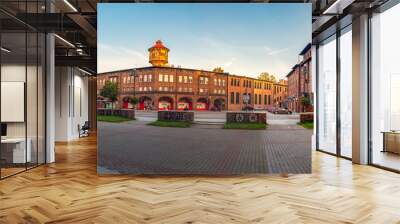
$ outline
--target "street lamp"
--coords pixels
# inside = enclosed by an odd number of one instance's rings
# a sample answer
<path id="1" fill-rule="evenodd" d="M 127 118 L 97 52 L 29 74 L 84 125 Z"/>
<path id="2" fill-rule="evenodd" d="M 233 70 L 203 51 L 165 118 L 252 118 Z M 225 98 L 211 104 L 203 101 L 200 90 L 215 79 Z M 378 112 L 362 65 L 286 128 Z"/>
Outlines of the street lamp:
<path id="1" fill-rule="evenodd" d="M 135 98 L 136 96 L 135 97 L 136 93 L 136 83 L 135 82 L 136 70 L 134 67 L 131 71 L 131 81 L 133 77 L 133 85 L 134 83 L 133 94 Z"/>

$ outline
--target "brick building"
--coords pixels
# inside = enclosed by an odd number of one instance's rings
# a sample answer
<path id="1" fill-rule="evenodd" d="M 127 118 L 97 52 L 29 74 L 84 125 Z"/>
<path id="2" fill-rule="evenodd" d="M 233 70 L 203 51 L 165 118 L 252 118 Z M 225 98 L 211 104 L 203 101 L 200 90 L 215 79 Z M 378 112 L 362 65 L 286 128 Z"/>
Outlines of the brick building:
<path id="1" fill-rule="evenodd" d="M 102 73 L 97 75 L 97 89 L 98 99 L 101 101 L 100 91 L 107 81 L 113 82 L 118 84 L 119 94 L 115 106 L 119 108 L 132 108 L 128 100 L 132 97 L 137 98 L 139 102 L 136 108 L 140 110 L 148 109 L 157 110 L 172 110 L 176 109 L 181 110 L 243 110 L 245 107 L 257 109 L 266 109 L 270 106 L 281 106 L 287 95 L 287 84 L 283 79 L 276 83 L 272 81 L 261 80 L 243 76 L 233 75 L 219 70 L 209 71 L 176 67 L 168 65 L 168 55 L 169 49 L 164 46 L 161 41 L 157 41 L 155 45 L 149 49 L 149 61 L 153 66 Z M 100 104 L 99 107 L 105 106 Z"/>
<path id="2" fill-rule="evenodd" d="M 288 89 L 288 98 L 287 96 L 288 109 L 294 112 L 300 112 L 311 111 L 313 110 L 312 101 L 313 97 L 312 88 L 311 60 L 311 44 L 309 44 L 299 53 L 299 63 L 292 67 L 292 70 L 288 73 L 287 77 Z"/>
<path id="3" fill-rule="evenodd" d="M 278 82 L 274 83 L 273 88 L 273 102 L 275 107 L 289 108 L 288 107 L 287 103 L 288 91 L 288 84 L 287 80 L 281 79 Z"/>

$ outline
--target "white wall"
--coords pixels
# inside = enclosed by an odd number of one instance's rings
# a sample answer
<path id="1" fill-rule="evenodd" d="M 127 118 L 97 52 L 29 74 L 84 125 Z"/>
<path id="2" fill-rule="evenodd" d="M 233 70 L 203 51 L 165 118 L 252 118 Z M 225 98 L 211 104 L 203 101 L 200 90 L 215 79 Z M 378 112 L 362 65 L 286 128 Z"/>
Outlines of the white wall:
<path id="1" fill-rule="evenodd" d="M 83 125 L 88 119 L 88 78 L 84 76 L 84 74 L 75 68 L 69 67 L 56 67 L 55 96 L 55 141 L 68 141 L 79 138 L 78 125 Z"/>

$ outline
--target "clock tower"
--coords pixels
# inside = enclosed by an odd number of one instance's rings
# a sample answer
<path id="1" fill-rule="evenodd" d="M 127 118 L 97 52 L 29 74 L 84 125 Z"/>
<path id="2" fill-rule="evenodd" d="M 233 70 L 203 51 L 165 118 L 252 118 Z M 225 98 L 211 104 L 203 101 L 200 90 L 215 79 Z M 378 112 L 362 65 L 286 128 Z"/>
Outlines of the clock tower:
<path id="1" fill-rule="evenodd" d="M 167 66 L 168 62 L 168 55 L 169 49 L 163 45 L 162 41 L 161 40 L 157 40 L 155 44 L 150 48 L 148 49 L 149 53 L 149 63 L 150 63 L 154 66 Z"/>

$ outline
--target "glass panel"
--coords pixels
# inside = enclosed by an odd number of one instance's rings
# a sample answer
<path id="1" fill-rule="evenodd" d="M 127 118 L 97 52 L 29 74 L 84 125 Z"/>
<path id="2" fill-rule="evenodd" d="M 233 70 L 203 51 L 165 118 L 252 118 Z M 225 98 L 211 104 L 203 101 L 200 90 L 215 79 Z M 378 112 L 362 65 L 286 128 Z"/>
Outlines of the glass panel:
<path id="1" fill-rule="evenodd" d="M 38 44 L 38 164 L 42 164 L 45 163 L 45 61 L 46 57 L 45 50 L 45 35 L 39 32 L 38 39 L 39 37 Z"/>
<path id="2" fill-rule="evenodd" d="M 38 69 L 37 67 L 38 59 L 37 55 L 38 51 L 37 47 L 38 43 L 38 37 L 36 32 L 27 32 L 27 76 L 26 87 L 27 91 L 26 96 L 27 126 L 27 148 L 30 153 L 28 153 L 29 158 L 27 164 L 28 168 L 33 167 L 37 165 L 37 160 L 38 156 L 37 152 L 38 148 L 37 137 L 38 127 L 38 123 L 37 115 L 38 117 L 37 104 L 38 93 L 37 91 Z"/>
<path id="3" fill-rule="evenodd" d="M 349 27 L 349 30 L 346 29 L 340 38 L 340 110 L 341 132 L 341 155 L 347 157 L 352 158 L 352 36 L 351 27 Z"/>
<path id="4" fill-rule="evenodd" d="M 336 153 L 336 37 L 334 36 L 321 44 L 318 49 L 318 119 L 318 143 L 319 149 L 332 153 Z"/>
<path id="5" fill-rule="evenodd" d="M 30 161 L 30 151 L 26 149 L 26 135 L 25 102 L 26 80 L 26 35 L 25 31 L 20 33 L 1 33 L 1 48 L 7 50 L 1 50 L 1 117 L 2 130 L 1 149 L 1 173 L 2 177 L 8 176 L 25 170 L 26 160 Z"/>
<path id="6" fill-rule="evenodd" d="M 398 52 L 400 52 L 400 42 L 399 44 L 400 34 L 398 31 L 398 21 L 400 21 L 400 3 L 392 8 L 380 14 L 375 15 L 372 19 L 372 69 L 371 86 L 372 90 L 371 97 L 371 119 L 372 123 L 371 127 L 372 141 L 372 163 L 393 169 L 400 170 L 400 107 L 399 103 L 400 89 L 400 70 L 398 56 Z"/>

